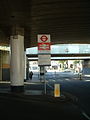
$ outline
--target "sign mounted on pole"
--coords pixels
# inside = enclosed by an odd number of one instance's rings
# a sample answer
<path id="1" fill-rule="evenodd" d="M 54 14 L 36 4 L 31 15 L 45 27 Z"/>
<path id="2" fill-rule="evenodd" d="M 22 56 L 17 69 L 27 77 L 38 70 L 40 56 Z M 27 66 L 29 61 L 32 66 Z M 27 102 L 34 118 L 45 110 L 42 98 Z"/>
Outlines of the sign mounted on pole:
<path id="1" fill-rule="evenodd" d="M 46 54 L 44 53 L 49 54 L 50 54 L 50 49 L 51 49 L 50 45 L 51 47 L 50 39 L 50 35 L 38 35 L 38 53 L 41 54 Z"/>
<path id="2" fill-rule="evenodd" d="M 51 48 L 50 35 L 46 34 L 42 34 L 41 36 L 41 34 L 37 36 L 38 38 L 38 65 L 41 66 L 47 66 L 51 65 Z"/>
<path id="3" fill-rule="evenodd" d="M 51 64 L 51 55 L 46 55 L 42 54 L 44 55 L 38 55 L 38 65 L 41 66 L 50 66 Z"/>
<path id="4" fill-rule="evenodd" d="M 50 66 L 51 64 L 51 55 L 50 51 L 51 49 L 50 44 L 51 46 L 50 39 L 50 35 L 44 34 L 42 35 L 38 35 L 38 65 L 43 68 L 45 67 L 43 66 Z M 45 71 L 43 71 L 44 73 L 43 73 L 44 87 L 45 89 L 44 90 L 46 95 L 46 83 L 45 76 L 44 78 Z M 39 72 L 41 73 L 41 71 Z M 41 76 L 41 74 L 39 75 Z"/>
<path id="5" fill-rule="evenodd" d="M 50 35 L 44 34 L 46 35 L 38 35 L 38 43 L 47 42 L 45 43 L 50 43 Z"/>
<path id="6" fill-rule="evenodd" d="M 46 42 L 48 39 L 49 38 L 45 35 L 43 35 L 40 37 L 41 41 Z"/>
<path id="7" fill-rule="evenodd" d="M 50 50 L 50 44 L 48 43 L 38 43 L 38 50 Z"/>

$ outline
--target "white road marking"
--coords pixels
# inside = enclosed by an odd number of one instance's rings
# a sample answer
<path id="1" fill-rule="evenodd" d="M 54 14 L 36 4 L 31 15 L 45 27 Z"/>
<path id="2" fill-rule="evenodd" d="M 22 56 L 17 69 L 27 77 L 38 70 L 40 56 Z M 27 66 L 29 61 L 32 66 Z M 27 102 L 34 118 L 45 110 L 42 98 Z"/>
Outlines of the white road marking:
<path id="1" fill-rule="evenodd" d="M 82 115 L 86 118 L 88 119 L 86 120 L 90 120 L 90 117 L 84 112 L 82 112 Z"/>

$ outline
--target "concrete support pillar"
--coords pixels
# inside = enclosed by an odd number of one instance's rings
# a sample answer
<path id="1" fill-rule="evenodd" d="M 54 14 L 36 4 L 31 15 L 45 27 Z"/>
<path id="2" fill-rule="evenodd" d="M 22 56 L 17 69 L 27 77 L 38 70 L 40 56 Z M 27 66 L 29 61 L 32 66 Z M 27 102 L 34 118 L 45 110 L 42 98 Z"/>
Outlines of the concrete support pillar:
<path id="1" fill-rule="evenodd" d="M 25 59 L 24 68 L 24 81 L 26 81 L 26 52 L 23 54 L 25 54 L 25 58 L 23 59 Z"/>
<path id="2" fill-rule="evenodd" d="M 0 51 L 0 81 L 2 81 L 2 51 Z"/>
<path id="3" fill-rule="evenodd" d="M 10 72 L 11 86 L 11 91 L 14 92 L 23 92 L 24 90 L 24 59 L 25 61 L 24 56 L 24 36 L 19 34 L 17 33 L 19 33 L 18 30 L 20 31 L 20 29 L 16 29 L 16 35 L 11 36 L 10 40 L 11 44 L 11 61 L 10 66 L 11 64 L 10 68 Z"/>
<path id="4" fill-rule="evenodd" d="M 26 79 L 29 80 L 29 62 L 27 57 L 26 60 Z"/>
<path id="5" fill-rule="evenodd" d="M 85 74 L 89 75 L 90 73 L 90 60 L 88 59 L 87 59 L 83 61 L 83 74 Z"/>

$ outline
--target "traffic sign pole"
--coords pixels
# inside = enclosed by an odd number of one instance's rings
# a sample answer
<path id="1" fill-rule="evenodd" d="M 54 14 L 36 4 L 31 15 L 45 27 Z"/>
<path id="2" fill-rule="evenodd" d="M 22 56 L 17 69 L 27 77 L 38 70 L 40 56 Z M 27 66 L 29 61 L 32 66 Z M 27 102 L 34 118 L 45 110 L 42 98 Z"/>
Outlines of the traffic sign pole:
<path id="1" fill-rule="evenodd" d="M 41 66 L 44 70 L 44 74 L 42 76 L 44 80 L 44 94 L 46 94 L 46 89 L 47 89 L 46 87 L 47 83 L 46 85 L 45 72 L 45 66 L 50 66 L 51 64 L 51 59 L 50 48 L 51 50 L 50 45 L 51 47 L 50 39 L 50 35 L 44 34 L 45 35 L 40 35 L 39 33 L 38 38 L 38 64 L 40 67 L 41 69 Z M 40 72 L 41 72 L 41 71 L 40 70 Z"/>

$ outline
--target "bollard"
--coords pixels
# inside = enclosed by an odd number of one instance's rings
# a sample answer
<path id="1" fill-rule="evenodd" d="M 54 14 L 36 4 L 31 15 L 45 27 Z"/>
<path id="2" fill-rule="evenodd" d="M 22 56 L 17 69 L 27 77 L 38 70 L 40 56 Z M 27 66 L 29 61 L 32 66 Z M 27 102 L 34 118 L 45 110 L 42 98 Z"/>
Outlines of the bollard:
<path id="1" fill-rule="evenodd" d="M 82 73 L 79 73 L 79 79 L 82 80 Z"/>
<path id="2" fill-rule="evenodd" d="M 54 84 L 54 97 L 60 97 L 60 84 Z"/>

